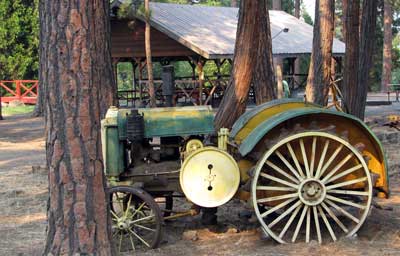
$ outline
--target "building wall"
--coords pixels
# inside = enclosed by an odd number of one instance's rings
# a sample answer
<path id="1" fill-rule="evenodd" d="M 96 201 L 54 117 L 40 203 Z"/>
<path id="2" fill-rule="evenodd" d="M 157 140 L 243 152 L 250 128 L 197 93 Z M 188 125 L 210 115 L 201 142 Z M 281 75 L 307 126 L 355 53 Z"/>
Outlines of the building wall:
<path id="1" fill-rule="evenodd" d="M 145 57 L 145 47 L 144 43 L 145 39 L 145 23 L 139 20 L 136 20 L 128 25 L 128 21 L 123 21 L 111 20 L 111 47 L 112 57 L 120 58 L 135 57 Z M 193 56 L 197 55 L 197 54 L 163 33 L 153 28 L 151 30 L 151 39 L 152 57 L 170 57 Z"/>

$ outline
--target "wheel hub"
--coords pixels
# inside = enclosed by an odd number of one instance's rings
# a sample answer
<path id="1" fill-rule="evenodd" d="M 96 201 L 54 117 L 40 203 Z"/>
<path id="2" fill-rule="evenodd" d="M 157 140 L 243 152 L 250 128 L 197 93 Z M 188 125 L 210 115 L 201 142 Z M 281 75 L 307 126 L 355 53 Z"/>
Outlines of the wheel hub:
<path id="1" fill-rule="evenodd" d="M 300 184 L 299 189 L 299 196 L 301 201 L 305 204 L 311 206 L 319 205 L 324 199 L 326 195 L 326 189 L 324 184 L 320 181 L 316 179 L 311 178 L 307 178 L 309 179 L 306 179 Z"/>

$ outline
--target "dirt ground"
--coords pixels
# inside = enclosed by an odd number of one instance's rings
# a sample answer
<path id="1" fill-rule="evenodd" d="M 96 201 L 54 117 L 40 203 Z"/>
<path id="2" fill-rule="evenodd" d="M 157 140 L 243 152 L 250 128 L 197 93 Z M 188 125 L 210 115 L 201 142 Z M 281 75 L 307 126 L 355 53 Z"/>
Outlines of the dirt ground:
<path id="1" fill-rule="evenodd" d="M 373 207 L 368 218 L 356 236 L 351 238 L 341 238 L 338 242 L 326 244 L 319 246 L 314 240 L 310 244 L 300 243 L 288 245 L 279 245 L 271 239 L 261 236 L 257 223 L 250 224 L 239 218 L 237 213 L 244 208 L 240 202 L 234 200 L 219 210 L 219 226 L 214 230 L 210 230 L 200 224 L 200 216 L 190 217 L 167 223 L 164 230 L 165 236 L 164 241 L 159 249 L 136 253 L 141 255 L 312 255 L 400 255 L 400 181 L 399 168 L 391 170 L 391 198 L 375 200 L 380 207 Z M 39 118 L 31 118 L 27 116 L 16 116 L 0 122 L 0 255 L 41 255 L 45 238 L 46 220 L 47 186 L 47 172 L 42 168 L 45 164 L 43 120 Z M 195 230 L 198 239 L 194 241 L 182 239 L 182 233 L 189 230 Z M 369 116 L 382 115 L 382 108 L 369 108 L 367 112 Z M 400 114 L 400 105 L 391 106 L 388 111 Z"/>

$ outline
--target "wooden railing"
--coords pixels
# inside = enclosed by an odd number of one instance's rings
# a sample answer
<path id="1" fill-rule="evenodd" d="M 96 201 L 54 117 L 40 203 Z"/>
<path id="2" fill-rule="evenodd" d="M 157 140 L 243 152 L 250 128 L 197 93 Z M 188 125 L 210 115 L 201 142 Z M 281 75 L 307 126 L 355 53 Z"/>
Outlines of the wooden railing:
<path id="1" fill-rule="evenodd" d="M 37 99 L 38 91 L 38 80 L 15 80 L 13 81 L 0 81 L 0 88 L 3 88 L 3 92 L 1 96 L 1 101 L 7 103 L 14 100 L 18 100 L 26 104 L 35 104 Z M 0 92 L 1 94 L 1 89 Z"/>

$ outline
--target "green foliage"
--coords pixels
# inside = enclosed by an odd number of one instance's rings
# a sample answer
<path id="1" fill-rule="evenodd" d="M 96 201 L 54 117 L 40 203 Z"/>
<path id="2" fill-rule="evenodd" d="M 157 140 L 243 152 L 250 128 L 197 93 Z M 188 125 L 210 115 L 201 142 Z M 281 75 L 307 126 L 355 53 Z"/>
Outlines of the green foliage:
<path id="1" fill-rule="evenodd" d="M 12 1 L 8 0 L 0 0 L 0 80 L 29 79 L 37 79 L 38 75 L 38 50 L 39 40 L 38 36 L 39 32 L 38 19 L 38 0 L 29 1 L 27 0 L 16 0 Z"/>
<path id="2" fill-rule="evenodd" d="M 26 106 L 10 107 L 2 107 L 2 112 L 3 116 L 10 116 L 15 115 L 28 114 L 33 112 L 34 108 L 34 106 L 32 105 L 24 105 Z"/>

